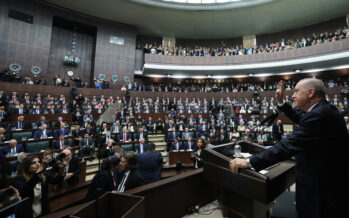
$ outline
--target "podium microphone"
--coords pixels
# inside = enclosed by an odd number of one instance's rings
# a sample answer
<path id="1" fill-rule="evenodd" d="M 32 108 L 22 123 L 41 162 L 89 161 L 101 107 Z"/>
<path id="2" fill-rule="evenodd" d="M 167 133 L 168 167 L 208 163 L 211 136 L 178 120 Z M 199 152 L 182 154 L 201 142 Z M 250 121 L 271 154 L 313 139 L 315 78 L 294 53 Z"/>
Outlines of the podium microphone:
<path id="1" fill-rule="evenodd" d="M 274 111 L 273 113 L 268 116 L 268 117 L 261 121 L 260 125 L 263 125 L 268 122 L 268 125 L 271 125 L 275 120 L 278 116 L 278 114 L 279 116 L 278 111 Z"/>

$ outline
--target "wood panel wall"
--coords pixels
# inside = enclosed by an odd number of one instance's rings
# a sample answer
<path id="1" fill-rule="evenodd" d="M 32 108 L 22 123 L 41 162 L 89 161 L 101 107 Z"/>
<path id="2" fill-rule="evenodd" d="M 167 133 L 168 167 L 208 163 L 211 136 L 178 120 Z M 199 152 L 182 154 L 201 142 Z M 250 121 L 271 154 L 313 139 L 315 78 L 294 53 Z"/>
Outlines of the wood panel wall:
<path id="1" fill-rule="evenodd" d="M 61 75 L 62 78 L 70 80 L 66 73 L 71 70 L 73 71 L 75 76 L 79 75 L 83 81 L 90 81 L 90 77 L 92 68 L 93 55 L 95 46 L 95 37 L 91 35 L 83 33 L 76 32 L 76 52 L 74 53 L 71 52 L 73 36 L 74 31 L 63 28 L 57 26 L 53 26 L 52 31 L 50 52 L 50 56 L 47 75 L 46 80 L 51 81 L 57 75 Z M 64 64 L 63 61 L 65 55 L 73 55 L 79 57 L 81 61 L 77 66 L 72 66 Z"/>

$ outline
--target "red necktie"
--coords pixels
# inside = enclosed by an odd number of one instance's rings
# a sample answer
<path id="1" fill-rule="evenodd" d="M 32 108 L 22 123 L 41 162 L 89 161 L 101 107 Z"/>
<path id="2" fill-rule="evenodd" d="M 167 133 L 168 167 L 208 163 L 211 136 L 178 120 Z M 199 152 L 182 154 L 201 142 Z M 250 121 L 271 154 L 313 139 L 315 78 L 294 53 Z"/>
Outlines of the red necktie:
<path id="1" fill-rule="evenodd" d="M 124 142 L 126 142 L 126 134 L 124 132 Z"/>

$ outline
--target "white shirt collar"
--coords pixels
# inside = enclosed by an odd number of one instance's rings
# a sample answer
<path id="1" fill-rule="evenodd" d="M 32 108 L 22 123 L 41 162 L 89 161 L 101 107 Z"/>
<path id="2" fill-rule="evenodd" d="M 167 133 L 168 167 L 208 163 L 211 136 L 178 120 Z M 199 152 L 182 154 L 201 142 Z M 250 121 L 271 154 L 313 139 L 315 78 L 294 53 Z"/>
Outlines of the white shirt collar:
<path id="1" fill-rule="evenodd" d="M 320 102 L 318 102 L 314 104 L 308 109 L 307 113 L 308 112 L 309 112 Z"/>

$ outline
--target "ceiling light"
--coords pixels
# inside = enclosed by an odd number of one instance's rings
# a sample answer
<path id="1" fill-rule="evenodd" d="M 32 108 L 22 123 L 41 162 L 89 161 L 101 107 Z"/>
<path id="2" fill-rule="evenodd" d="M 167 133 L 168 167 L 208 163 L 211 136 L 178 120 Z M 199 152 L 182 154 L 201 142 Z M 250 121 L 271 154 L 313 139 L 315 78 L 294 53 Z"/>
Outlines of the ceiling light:
<path id="1" fill-rule="evenodd" d="M 254 74 L 253 73 L 249 73 L 248 76 L 252 77 Z"/>
<path id="2" fill-rule="evenodd" d="M 302 71 L 301 69 L 294 69 L 294 72 L 298 73 Z"/>
<path id="3" fill-rule="evenodd" d="M 212 76 L 212 74 L 207 74 L 206 76 L 207 78 L 211 78 Z"/>

